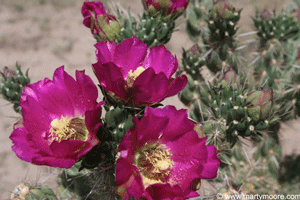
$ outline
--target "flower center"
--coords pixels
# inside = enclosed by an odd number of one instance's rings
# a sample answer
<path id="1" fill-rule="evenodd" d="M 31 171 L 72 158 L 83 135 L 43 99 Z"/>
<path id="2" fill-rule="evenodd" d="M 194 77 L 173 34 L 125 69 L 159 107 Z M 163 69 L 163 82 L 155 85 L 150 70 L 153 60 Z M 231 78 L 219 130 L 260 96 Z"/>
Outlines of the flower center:
<path id="1" fill-rule="evenodd" d="M 51 123 L 51 128 L 50 130 L 51 136 L 54 136 L 55 140 L 61 142 L 61 140 L 71 140 L 69 139 L 86 141 L 87 139 L 88 131 L 86 127 L 84 119 L 79 118 L 77 117 L 73 118 L 63 117 L 63 116 L 59 119 L 54 119 Z"/>
<path id="2" fill-rule="evenodd" d="M 164 181 L 170 173 L 171 169 L 174 164 L 174 162 L 170 159 L 171 155 L 171 154 L 168 149 L 165 148 L 165 146 L 157 143 L 155 143 L 144 148 L 140 151 L 137 160 L 137 165 L 141 173 L 144 177 L 143 178 L 149 179 L 153 181 L 164 182 Z"/>
<path id="3" fill-rule="evenodd" d="M 126 78 L 126 82 L 128 86 L 128 87 L 132 87 L 134 82 L 136 79 L 141 73 L 145 71 L 145 68 L 141 67 L 138 67 L 135 71 L 131 72 L 133 71 L 131 69 L 128 73 L 128 77 Z"/>

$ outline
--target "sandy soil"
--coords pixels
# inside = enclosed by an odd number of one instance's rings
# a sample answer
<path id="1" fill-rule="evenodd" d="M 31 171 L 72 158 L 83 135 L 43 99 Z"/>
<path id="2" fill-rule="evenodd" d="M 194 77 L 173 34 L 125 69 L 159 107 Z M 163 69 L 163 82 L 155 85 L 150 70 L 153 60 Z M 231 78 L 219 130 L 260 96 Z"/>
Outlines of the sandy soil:
<path id="1" fill-rule="evenodd" d="M 79 70 L 85 69 L 87 74 L 89 75 L 97 82 L 91 70 L 91 64 L 95 62 L 94 48 L 93 45 L 95 41 L 87 28 L 83 26 L 80 10 L 83 0 L 65 0 L 61 1 L 57 0 L 0 0 L 0 68 L 7 66 L 12 67 L 17 60 L 24 69 L 30 68 L 29 73 L 33 83 L 46 77 L 51 78 L 54 71 L 59 66 L 64 65 L 67 72 L 74 75 L 76 69 Z M 36 166 L 22 161 L 12 152 L 11 147 L 12 143 L 8 138 L 12 131 L 12 126 L 17 120 L 19 116 L 13 112 L 12 106 L 2 99 L 0 99 L 0 199 L 8 199 L 10 193 L 16 185 L 24 181 L 44 183 L 55 185 L 55 175 L 59 172 L 55 168 Z M 292 121 L 282 126 L 282 140 L 284 153 L 300 152 L 297 141 L 300 141 L 300 126 L 299 121 Z M 182 17 L 176 26 L 181 30 L 174 33 L 172 40 L 167 44 L 167 48 L 177 55 L 177 59 L 181 59 L 181 47 L 188 48 L 193 44 L 184 33 L 184 20 Z M 132 13 L 136 15 L 142 13 L 142 6 L 140 0 L 119 0 L 114 2 L 123 6 L 127 9 L 130 6 Z M 250 0 L 242 3 L 234 2 L 240 7 L 244 7 L 241 24 L 251 24 L 251 20 L 248 16 L 254 14 L 254 6 L 249 4 Z M 176 96 L 162 103 L 166 104 L 172 104 L 179 108 L 184 107 Z M 282 1 L 273 1 L 259 4 L 257 1 L 251 1 L 261 7 L 281 5 Z M 242 31 L 250 28 L 240 29 Z"/>

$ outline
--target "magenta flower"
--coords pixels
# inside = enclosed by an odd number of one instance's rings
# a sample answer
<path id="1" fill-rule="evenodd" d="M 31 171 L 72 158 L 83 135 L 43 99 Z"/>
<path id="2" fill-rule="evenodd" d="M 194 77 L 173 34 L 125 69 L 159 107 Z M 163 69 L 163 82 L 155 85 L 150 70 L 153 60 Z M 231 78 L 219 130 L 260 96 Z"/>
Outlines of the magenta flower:
<path id="1" fill-rule="evenodd" d="M 144 4 L 147 9 L 153 9 L 153 8 L 157 11 L 161 11 L 166 13 L 169 14 L 174 14 L 179 12 L 183 12 L 187 7 L 189 3 L 189 0 L 142 0 Z"/>
<path id="2" fill-rule="evenodd" d="M 137 106 L 156 103 L 161 101 L 165 98 L 175 95 L 184 88 L 187 82 L 186 76 L 181 76 L 174 79 L 171 77 L 176 71 L 178 66 L 177 59 L 163 46 L 153 47 L 147 50 L 147 45 L 133 36 L 133 37 L 125 40 L 118 45 L 114 42 L 100 42 L 95 45 L 98 62 L 93 65 L 94 71 L 102 87 L 112 96 L 127 104 Z"/>
<path id="3" fill-rule="evenodd" d="M 39 165 L 45 165 L 64 168 L 69 168 L 76 162 L 78 158 L 84 155 L 94 146 L 100 142 L 95 134 L 100 126 L 101 107 L 102 103 L 97 104 L 96 100 L 98 96 L 97 88 L 89 77 L 82 71 L 76 71 L 76 81 L 64 71 L 64 67 L 59 67 L 54 73 L 52 81 L 47 78 L 41 81 L 25 86 L 21 96 L 21 101 L 20 105 L 22 108 L 23 121 L 16 125 L 14 130 L 10 137 L 13 142 L 12 149 L 20 159 Z"/>
<path id="4" fill-rule="evenodd" d="M 121 27 L 115 16 L 107 14 L 105 9 L 103 5 L 100 1 L 91 2 L 85 1 L 81 9 L 82 14 L 84 18 L 83 23 L 86 27 L 90 28 L 93 35 L 97 37 L 98 36 L 102 40 L 109 40 L 114 41 L 117 36 L 121 28 Z"/>
<path id="5" fill-rule="evenodd" d="M 215 147 L 211 145 L 205 145 L 206 138 L 199 138 L 197 133 L 194 129 L 194 124 L 187 118 L 187 114 L 185 110 L 177 110 L 172 106 L 168 106 L 162 109 L 158 108 L 152 108 L 147 106 L 144 117 L 140 120 L 133 118 L 135 128 L 132 128 L 127 132 L 118 148 L 120 156 L 116 164 L 116 175 L 117 191 L 123 200 L 127 200 L 130 196 L 150 200 L 182 200 L 193 197 L 199 196 L 194 187 L 195 183 L 199 183 L 201 179 L 211 179 L 216 177 L 220 161 L 217 157 L 217 152 Z"/>

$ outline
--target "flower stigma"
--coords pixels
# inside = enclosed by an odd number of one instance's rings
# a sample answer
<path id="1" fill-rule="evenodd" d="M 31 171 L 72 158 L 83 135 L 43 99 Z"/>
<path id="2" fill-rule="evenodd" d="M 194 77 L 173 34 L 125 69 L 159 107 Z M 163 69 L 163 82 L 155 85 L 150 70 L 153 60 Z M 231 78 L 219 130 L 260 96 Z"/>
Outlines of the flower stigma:
<path id="1" fill-rule="evenodd" d="M 136 163 L 142 175 L 143 179 L 144 182 L 154 184 L 152 183 L 164 182 L 166 178 L 167 178 L 171 171 L 171 169 L 174 164 L 174 162 L 170 159 L 171 155 L 169 151 L 165 146 L 158 143 L 156 143 L 147 146 L 140 150 L 140 151 L 138 155 Z"/>
<path id="2" fill-rule="evenodd" d="M 131 72 L 133 71 L 131 69 L 128 73 L 128 77 L 126 78 L 126 82 L 128 86 L 128 87 L 132 87 L 134 82 L 136 79 L 141 73 L 145 71 L 145 68 L 141 67 L 138 67 L 135 71 Z"/>
<path id="3" fill-rule="evenodd" d="M 63 140 L 71 140 L 69 139 L 75 140 L 79 140 L 86 141 L 87 139 L 88 131 L 86 127 L 84 119 L 76 117 L 72 118 L 62 116 L 60 119 L 55 119 L 50 123 L 51 127 L 50 132 L 52 137 L 53 136 L 56 141 L 60 142 Z"/>

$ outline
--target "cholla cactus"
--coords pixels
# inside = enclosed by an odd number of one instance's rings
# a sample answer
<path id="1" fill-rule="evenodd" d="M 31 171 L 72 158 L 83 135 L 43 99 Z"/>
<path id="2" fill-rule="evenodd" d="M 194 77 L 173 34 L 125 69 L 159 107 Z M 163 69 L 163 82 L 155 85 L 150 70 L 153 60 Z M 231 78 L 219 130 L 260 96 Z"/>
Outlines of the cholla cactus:
<path id="1" fill-rule="evenodd" d="M 205 132 L 209 142 L 213 144 L 223 146 L 224 141 L 229 141 L 233 146 L 238 139 L 238 136 L 247 137 L 255 135 L 259 131 L 267 130 L 270 124 L 272 124 L 277 120 L 270 118 L 271 114 L 273 102 L 273 93 L 271 89 L 267 90 L 261 90 L 249 92 L 240 84 L 238 77 L 235 71 L 231 68 L 222 75 L 207 86 L 203 85 L 201 87 L 196 85 L 189 81 L 188 86 L 181 94 L 181 99 L 187 102 L 196 102 L 200 107 L 193 106 L 193 108 L 191 116 L 197 121 L 203 121 Z M 198 89 L 197 91 L 193 91 L 191 86 Z M 197 103 L 197 98 L 200 99 Z"/>
<path id="2" fill-rule="evenodd" d="M 254 73 L 256 77 L 258 88 L 262 85 L 266 88 L 274 88 L 274 97 L 279 117 L 283 120 L 287 120 L 297 116 L 298 111 L 295 105 L 297 104 L 297 78 L 298 70 L 293 66 L 298 56 L 298 49 L 296 41 L 300 32 L 300 26 L 295 11 L 288 12 L 283 12 L 277 16 L 274 10 L 272 14 L 267 10 L 262 11 L 261 13 L 257 10 L 255 19 L 253 17 L 254 24 L 258 31 L 258 36 L 260 41 L 258 62 L 254 67 Z"/>
<path id="3" fill-rule="evenodd" d="M 187 51 L 183 49 L 182 59 L 182 63 L 184 68 L 184 71 L 190 75 L 193 79 L 193 80 L 204 81 L 204 79 L 201 74 L 202 67 L 205 65 L 205 59 L 201 49 L 198 44 L 194 44 L 191 48 L 187 50 Z"/>
<path id="4" fill-rule="evenodd" d="M 259 139 L 254 145 L 254 151 L 250 152 L 245 150 L 245 148 L 241 145 L 237 145 L 231 150 L 231 154 L 227 155 L 223 155 L 223 159 L 226 160 L 224 164 L 220 169 L 218 178 L 214 180 L 223 183 L 224 186 L 218 190 L 218 199 L 225 199 L 231 195 L 240 196 L 238 197 L 248 199 L 246 195 L 265 194 L 295 194 L 299 188 L 299 185 L 289 185 L 279 180 L 280 172 L 281 152 L 281 148 L 268 134 L 264 133 L 262 138 Z M 281 166 L 281 171 L 285 170 Z M 282 172 L 280 176 L 284 176 Z"/>
<path id="5" fill-rule="evenodd" d="M 227 195 L 242 195 L 243 200 L 247 194 L 287 194 L 299 190 L 299 185 L 293 183 L 290 179 L 298 174 L 290 173 L 284 179 L 285 171 L 297 169 L 298 163 L 289 168 L 280 163 L 282 155 L 277 132 L 273 133 L 279 123 L 274 113 L 273 104 L 282 118 L 288 119 L 300 115 L 300 73 L 294 62 L 298 53 L 294 40 L 299 33 L 300 27 L 296 24 L 297 11 L 288 14 L 282 13 L 277 17 L 265 10 L 253 19 L 258 30 L 260 60 L 250 76 L 257 75 L 255 84 L 249 83 L 247 73 L 242 70 L 237 52 L 239 48 L 235 36 L 242 9 L 236 9 L 225 0 L 215 0 L 209 10 L 206 19 L 208 33 L 202 33 L 203 43 L 183 51 L 183 72 L 178 73 L 180 77 L 172 78 L 178 67 L 177 58 L 163 46 L 157 46 L 169 42 L 175 26 L 175 20 L 186 10 L 189 0 L 144 0 L 144 14 L 137 21 L 130 13 L 126 19 L 120 11 L 117 17 L 107 14 L 101 2 L 85 2 L 82 8 L 84 23 L 99 42 L 95 45 L 97 62 L 92 65 L 104 98 L 104 102 L 98 102 L 98 90 L 92 80 L 81 71 L 76 71 L 76 80 L 66 73 L 62 67 L 56 70 L 52 81 L 48 79 L 26 86 L 21 98 L 22 118 L 15 126 L 10 138 L 14 142 L 13 150 L 20 159 L 36 164 L 67 168 L 58 178 L 58 197 L 47 187 L 32 187 L 26 183 L 17 187 L 12 195 L 12 199 L 121 199 L 186 199 L 199 196 L 197 190 L 202 179 L 213 179 L 219 170 L 219 175 L 215 181 L 219 194 L 215 199 L 229 199 Z M 2 74 L 4 80 L 0 91 L 7 99 L 16 104 L 20 103 L 20 96 L 16 96 L 29 81 L 27 71 L 24 77 L 18 65 L 17 72 L 5 68 Z M 188 26 L 190 33 L 197 37 L 200 33 L 199 24 L 203 13 L 198 4 L 201 0 L 192 0 L 191 11 L 188 15 Z M 178 94 L 181 90 L 180 100 L 189 107 L 189 119 L 186 110 L 178 110 L 173 106 L 159 107 L 165 98 Z M 285 29 L 285 20 L 296 27 Z M 254 150 L 249 152 L 245 147 L 244 142 Z M 105 107 L 106 113 L 102 116 L 101 106 Z M 207 70 L 210 76 L 205 75 Z"/>
<path id="6" fill-rule="evenodd" d="M 276 16 L 276 13 L 274 9 L 273 13 L 272 13 L 265 9 L 261 13 L 257 9 L 255 18 L 253 18 L 254 24 L 257 30 L 257 34 L 260 38 L 262 43 L 264 43 L 271 39 L 275 38 L 280 41 L 285 41 L 292 38 L 295 38 L 299 32 L 299 28 L 300 28 L 298 23 L 297 16 L 293 13 L 288 13 L 282 12 L 280 15 Z"/>
<path id="7" fill-rule="evenodd" d="M 30 80 L 28 76 L 28 68 L 24 75 L 19 64 L 17 62 L 16 65 L 16 70 L 9 69 L 8 67 L 4 67 L 3 72 L 0 72 L 2 76 L 2 78 L 0 88 L 0 94 L 2 94 L 3 98 L 10 102 L 14 104 L 13 109 L 14 107 L 15 112 L 19 113 L 21 112 L 21 108 L 19 105 L 20 100 L 22 91 L 24 86 L 30 83 Z"/>
<path id="8" fill-rule="evenodd" d="M 175 22 L 168 20 L 164 21 L 164 17 L 159 14 L 159 13 L 154 16 L 145 11 L 143 15 L 139 20 L 138 24 L 137 21 L 128 11 L 128 18 L 126 18 L 119 13 L 119 18 L 122 24 L 123 28 L 122 28 L 118 37 L 116 40 L 119 43 L 125 39 L 130 38 L 134 35 L 140 40 L 141 40 L 150 47 L 162 45 L 167 43 L 170 39 L 175 27 Z"/>
<path id="9" fill-rule="evenodd" d="M 13 191 L 10 198 L 12 200 L 42 200 L 40 199 L 47 200 L 57 200 L 57 198 L 54 192 L 48 187 L 44 185 L 40 186 L 32 186 L 28 183 L 23 183 L 19 185 L 13 190 Z"/>
<path id="10" fill-rule="evenodd" d="M 207 27 L 205 26 L 206 10 L 209 10 L 210 6 L 211 8 L 210 1 L 208 0 L 190 0 L 189 7 L 187 10 L 187 23 L 186 30 L 190 38 L 195 42 L 199 40 L 200 35 L 207 31 Z"/>
<path id="11" fill-rule="evenodd" d="M 297 67 L 293 66 L 294 67 L 291 67 L 290 71 L 285 74 L 280 80 L 280 83 L 285 87 L 280 90 L 275 91 L 277 92 L 276 96 L 277 96 L 276 102 L 278 110 L 278 114 L 283 121 L 299 117 L 300 115 L 300 71 Z"/>
<path id="12" fill-rule="evenodd" d="M 132 114 L 130 114 L 127 110 L 123 108 L 123 109 L 118 107 L 116 108 L 110 107 L 112 108 L 106 108 L 107 111 L 105 115 L 105 123 L 108 129 L 112 134 L 112 140 L 118 143 L 120 142 L 127 131 L 134 126 L 133 122 L 132 121 Z"/>
<path id="13" fill-rule="evenodd" d="M 259 38 L 260 42 L 259 46 L 259 50 L 263 61 L 259 63 L 261 71 L 263 69 L 268 72 L 268 75 L 273 79 L 278 77 L 275 72 L 270 71 L 272 70 L 276 71 L 278 75 L 279 70 L 273 67 L 272 65 L 281 67 L 283 63 L 286 69 L 290 63 L 295 61 L 298 51 L 297 49 L 291 41 L 296 40 L 298 36 L 300 29 L 299 23 L 297 17 L 294 13 L 288 13 L 282 12 L 280 15 L 276 16 L 275 10 L 271 13 L 265 9 L 260 13 L 258 9 L 256 12 L 256 17 L 252 19 L 257 30 L 257 34 Z"/>
<path id="14" fill-rule="evenodd" d="M 236 54 L 235 50 L 237 47 L 237 43 L 234 37 L 237 31 L 237 24 L 240 18 L 241 9 L 238 10 L 229 4 L 228 4 L 226 0 L 216 0 L 213 6 L 210 10 L 208 14 L 207 24 L 209 31 L 209 35 L 204 37 L 204 44 L 209 45 L 208 49 L 213 49 L 206 59 L 208 68 L 215 73 L 219 71 L 224 68 L 227 69 L 230 67 L 238 71 L 239 58 Z"/>

